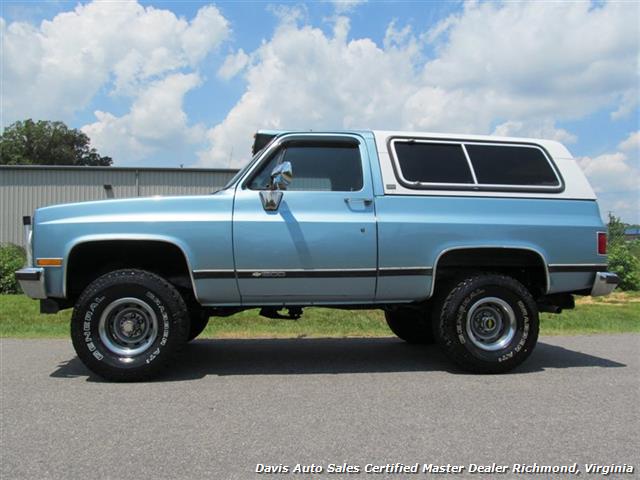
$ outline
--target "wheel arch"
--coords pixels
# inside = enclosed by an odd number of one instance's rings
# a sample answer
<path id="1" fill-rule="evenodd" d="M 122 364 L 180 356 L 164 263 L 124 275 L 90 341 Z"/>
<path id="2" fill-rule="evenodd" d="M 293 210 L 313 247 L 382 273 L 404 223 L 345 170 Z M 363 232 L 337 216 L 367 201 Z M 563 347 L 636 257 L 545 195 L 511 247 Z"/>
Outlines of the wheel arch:
<path id="1" fill-rule="evenodd" d="M 550 288 L 550 277 L 548 263 L 544 254 L 538 249 L 531 246 L 515 245 L 461 245 L 444 248 L 438 254 L 434 262 L 433 267 L 429 298 L 433 297 L 439 273 L 447 266 L 447 256 L 466 253 L 482 255 L 487 254 L 489 251 L 495 255 L 507 257 L 514 254 L 526 254 L 536 258 L 536 267 L 540 267 L 543 273 L 542 278 L 544 281 L 542 289 L 543 294 L 548 293 Z M 468 268 L 474 268 L 473 264 Z"/>
<path id="2" fill-rule="evenodd" d="M 74 258 L 82 248 L 93 247 L 97 248 L 101 244 L 111 247 L 127 244 L 135 245 L 139 248 L 143 246 L 155 245 L 174 250 L 176 254 L 179 252 L 180 257 L 183 261 L 184 270 L 187 275 L 192 292 L 197 301 L 199 301 L 197 293 L 195 280 L 193 274 L 192 261 L 187 246 L 177 239 L 159 235 L 124 235 L 111 234 L 107 235 L 92 235 L 80 237 L 75 239 L 67 245 L 64 258 L 62 279 L 63 285 L 63 294 L 64 298 L 69 298 L 70 292 L 70 285 L 72 280 L 69 275 L 74 266 Z"/>

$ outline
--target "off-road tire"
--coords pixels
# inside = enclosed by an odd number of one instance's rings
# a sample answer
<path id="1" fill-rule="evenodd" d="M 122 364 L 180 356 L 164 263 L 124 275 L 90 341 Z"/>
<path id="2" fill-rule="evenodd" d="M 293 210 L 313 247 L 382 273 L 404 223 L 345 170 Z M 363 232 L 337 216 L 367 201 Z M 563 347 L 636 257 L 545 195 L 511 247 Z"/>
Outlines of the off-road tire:
<path id="1" fill-rule="evenodd" d="M 73 345 L 79 358 L 90 370 L 105 379 L 115 381 L 140 381 L 150 379 L 162 372 L 170 361 L 186 342 L 189 333 L 190 323 L 187 307 L 182 297 L 175 287 L 158 275 L 146 271 L 133 269 L 126 269 L 110 272 L 100 277 L 87 286 L 76 302 L 71 320 L 71 336 Z M 105 323 L 111 326 L 109 309 L 119 301 L 125 302 L 121 309 L 128 309 L 125 299 L 132 299 L 141 305 L 140 310 L 147 313 L 146 318 L 155 318 L 155 322 L 147 320 L 149 324 L 155 325 L 155 334 L 147 337 L 148 347 L 142 346 L 145 350 L 135 355 L 118 354 L 112 351 L 114 345 L 118 346 L 113 340 L 115 334 L 105 334 Z"/>
<path id="2" fill-rule="evenodd" d="M 209 316 L 204 309 L 199 306 L 196 306 L 189 309 L 190 323 L 190 328 L 187 340 L 189 342 L 195 339 L 201 334 L 208 324 L 209 320 Z"/>
<path id="3" fill-rule="evenodd" d="M 450 358 L 465 370 L 476 373 L 503 373 L 511 370 L 522 363 L 531 353 L 536 345 L 539 329 L 539 318 L 536 304 L 530 292 L 519 282 L 513 278 L 500 274 L 475 274 L 459 281 L 451 289 L 440 292 L 434 306 L 434 333 L 436 340 Z M 491 306 L 493 301 L 495 305 L 503 305 L 504 325 L 508 320 L 512 326 L 513 336 L 510 340 L 507 334 L 503 337 L 504 345 L 500 341 L 484 344 L 474 335 L 473 319 L 478 319 L 473 313 L 483 306 Z M 489 346 L 496 349 L 489 351 L 485 349 Z"/>
<path id="4" fill-rule="evenodd" d="M 405 308 L 401 308 L 385 311 L 385 318 L 390 329 L 396 336 L 410 344 L 431 344 L 435 342 L 432 325 L 431 310 L 426 308 L 420 310 Z"/>

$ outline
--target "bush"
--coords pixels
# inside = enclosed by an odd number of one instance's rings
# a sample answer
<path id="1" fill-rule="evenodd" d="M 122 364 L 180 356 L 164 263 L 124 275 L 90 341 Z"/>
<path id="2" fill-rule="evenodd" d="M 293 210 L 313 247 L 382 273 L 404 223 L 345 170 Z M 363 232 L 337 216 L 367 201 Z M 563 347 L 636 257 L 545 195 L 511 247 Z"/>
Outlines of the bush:
<path id="1" fill-rule="evenodd" d="M 0 294 L 22 293 L 18 283 L 15 279 L 14 272 L 25 265 L 26 259 L 24 249 L 16 245 L 10 244 L 5 245 L 0 245 Z"/>
<path id="2" fill-rule="evenodd" d="M 621 282 L 618 288 L 622 290 L 640 290 L 640 261 L 632 252 L 628 243 L 621 243 L 609 246 L 608 258 L 609 270 L 616 273 L 620 278 Z"/>

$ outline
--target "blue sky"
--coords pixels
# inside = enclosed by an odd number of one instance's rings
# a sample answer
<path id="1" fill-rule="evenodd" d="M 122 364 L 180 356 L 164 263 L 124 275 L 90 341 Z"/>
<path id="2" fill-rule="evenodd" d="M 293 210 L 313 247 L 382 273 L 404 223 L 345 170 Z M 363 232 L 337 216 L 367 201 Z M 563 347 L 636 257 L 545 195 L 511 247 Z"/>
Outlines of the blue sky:
<path id="1" fill-rule="evenodd" d="M 136 165 L 237 167 L 246 161 L 252 133 L 258 128 L 380 128 L 543 137 L 561 140 L 577 158 L 601 198 L 602 209 L 621 215 L 628 221 L 640 222 L 638 211 L 639 134 L 638 115 L 640 39 L 637 26 L 639 3 L 481 2 L 223 2 L 124 1 L 96 2 L 5 2 L 1 4 L 3 50 L 2 127 L 23 118 L 59 119 L 86 132 L 101 153 L 111 155 L 118 165 Z"/>

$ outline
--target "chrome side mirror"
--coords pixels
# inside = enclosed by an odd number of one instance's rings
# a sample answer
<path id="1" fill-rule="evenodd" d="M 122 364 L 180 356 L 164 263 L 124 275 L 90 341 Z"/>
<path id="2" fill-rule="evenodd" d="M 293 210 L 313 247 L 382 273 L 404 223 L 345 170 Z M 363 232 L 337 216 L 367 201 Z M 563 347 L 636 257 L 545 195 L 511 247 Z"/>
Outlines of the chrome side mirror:
<path id="1" fill-rule="evenodd" d="M 276 166 L 271 173 L 271 190 L 286 190 L 286 188 L 291 182 L 293 178 L 292 167 L 291 163 L 288 161 L 284 161 Z"/>
<path id="2" fill-rule="evenodd" d="M 283 190 L 291 183 L 293 176 L 291 162 L 286 161 L 277 165 L 271 172 L 271 179 L 270 190 L 264 190 L 260 191 L 260 198 L 265 211 L 277 211 L 281 202 L 283 195 Z"/>
<path id="3" fill-rule="evenodd" d="M 268 212 L 271 211 L 277 211 L 283 196 L 283 192 L 279 190 L 260 190 L 259 194 L 264 210 Z"/>

